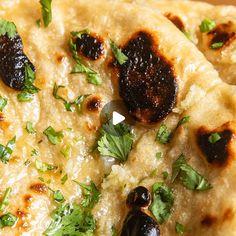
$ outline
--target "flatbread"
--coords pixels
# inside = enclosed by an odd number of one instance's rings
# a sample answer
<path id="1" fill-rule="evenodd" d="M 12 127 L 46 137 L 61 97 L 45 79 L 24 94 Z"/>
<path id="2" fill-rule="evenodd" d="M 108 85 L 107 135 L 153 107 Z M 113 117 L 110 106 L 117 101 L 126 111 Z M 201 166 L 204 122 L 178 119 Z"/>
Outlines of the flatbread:
<path id="1" fill-rule="evenodd" d="M 142 178 L 147 176 L 151 165 L 158 165 L 147 159 L 143 160 L 145 164 L 140 172 L 140 165 L 141 157 L 152 153 L 148 158 L 152 157 L 156 150 L 168 148 L 155 145 L 151 141 L 155 132 L 149 129 L 149 121 L 155 127 L 159 126 L 159 121 L 168 116 L 168 122 L 174 126 L 184 112 L 200 102 L 211 91 L 222 86 L 221 80 L 212 66 L 189 40 L 161 15 L 147 9 L 129 4 L 115 3 L 111 4 L 104 1 L 72 0 L 63 1 L 57 0 L 53 1 L 53 20 L 48 28 L 38 27 L 35 22 L 40 16 L 40 7 L 37 1 L 16 0 L 0 2 L 0 18 L 15 22 L 19 34 L 22 38 L 24 46 L 24 51 L 36 68 L 36 85 L 40 90 L 29 103 L 19 103 L 16 96 L 20 93 L 0 82 L 0 95 L 9 100 L 2 114 L 0 124 L 0 143 L 4 145 L 16 134 L 16 147 L 8 164 L 0 163 L 0 185 L 2 194 L 8 186 L 12 188 L 12 194 L 7 211 L 17 215 L 18 221 L 14 227 L 6 227 L 0 230 L 2 235 L 40 235 L 46 230 L 50 223 L 52 210 L 57 206 L 52 199 L 51 193 L 46 186 L 50 179 L 50 189 L 59 189 L 63 194 L 66 200 L 70 202 L 81 202 L 81 187 L 72 180 L 84 183 L 93 180 L 98 186 L 103 180 L 104 175 L 109 172 L 109 165 L 95 152 L 90 151 L 98 137 L 97 130 L 101 127 L 100 116 L 101 108 L 110 101 L 119 99 L 117 69 L 111 65 L 114 60 L 110 46 L 110 39 L 114 40 L 120 47 L 125 47 L 131 38 L 134 39 L 138 35 L 151 40 L 152 57 L 158 56 L 158 61 L 155 65 L 162 65 L 168 73 L 158 71 L 162 76 L 163 81 L 169 78 L 177 94 L 170 93 L 170 97 L 174 97 L 170 109 L 160 116 L 145 117 L 141 110 L 131 110 L 132 115 L 145 126 L 134 125 L 133 129 L 136 136 L 133 153 L 128 160 L 130 164 L 135 157 L 137 162 L 122 173 L 123 166 L 112 166 L 113 172 L 102 185 L 102 200 L 94 210 L 94 215 L 97 221 L 97 235 L 109 235 L 113 224 L 120 225 L 125 215 L 126 208 L 123 201 L 129 190 Z M 100 59 L 93 61 L 85 60 L 88 66 L 100 74 L 103 82 L 99 87 L 87 82 L 83 74 L 70 75 L 74 62 L 68 48 L 68 42 L 71 31 L 78 31 L 88 29 L 104 40 L 104 54 Z M 52 96 L 54 82 L 66 86 L 62 92 L 62 96 L 73 102 L 78 95 L 92 94 L 84 101 L 82 114 L 66 111 L 63 103 Z M 64 137 L 61 143 L 53 146 L 43 133 L 50 125 L 57 131 L 63 130 Z M 40 173 L 35 167 L 36 159 L 59 167 L 55 171 Z M 101 104 L 95 112 L 89 109 L 87 105 L 91 96 L 100 98 Z M 130 171 L 130 178 L 124 193 L 116 192 L 116 181 L 126 180 L 129 176 Z M 25 129 L 26 121 L 31 121 L 37 133 L 30 136 Z M 71 146 L 71 154 L 68 160 L 61 155 L 61 150 L 69 145 Z M 143 99 L 153 98 L 147 91 L 143 90 Z M 68 181 L 63 185 L 60 180 L 67 173 Z M 31 155 L 33 149 L 37 149 L 39 153 L 36 157 Z M 163 226 L 163 232 L 168 232 L 168 225 Z M 112 203 L 123 204 L 120 208 L 115 207 Z M 164 93 L 163 102 L 170 98 Z M 233 104 L 228 104 L 230 115 Z M 181 215 L 186 210 L 183 205 L 181 209 Z M 222 110 L 228 101 L 226 97 Z M 113 198 L 105 201 L 107 195 Z M 143 149 L 143 141 L 148 145 Z M 129 106 L 131 97 L 126 101 Z M 150 93 L 156 89 L 153 85 Z M 191 219 L 186 215 L 186 222 Z M 224 200 L 220 194 L 219 201 Z M 146 73 L 150 72 L 148 65 Z M 111 176 L 117 175 L 117 180 Z M 158 86 L 162 85 L 161 80 Z M 142 86 L 137 87 L 142 90 Z"/>
<path id="2" fill-rule="evenodd" d="M 233 6 L 215 6 L 202 2 L 190 2 L 186 1 L 178 2 L 167 1 L 143 0 L 134 0 L 133 3 L 148 7 L 162 13 L 174 23 L 182 31 L 190 38 L 204 54 L 208 60 L 212 63 L 219 73 L 222 80 L 230 84 L 236 84 L 235 64 L 236 64 L 235 54 L 236 46 L 235 34 L 236 8 Z M 216 28 L 212 30 L 212 33 L 204 33 L 200 32 L 199 27 L 201 22 L 206 18 L 216 21 Z M 210 46 L 213 41 L 214 43 L 214 36 L 217 41 L 224 40 L 224 47 L 217 49 L 211 49 Z"/>

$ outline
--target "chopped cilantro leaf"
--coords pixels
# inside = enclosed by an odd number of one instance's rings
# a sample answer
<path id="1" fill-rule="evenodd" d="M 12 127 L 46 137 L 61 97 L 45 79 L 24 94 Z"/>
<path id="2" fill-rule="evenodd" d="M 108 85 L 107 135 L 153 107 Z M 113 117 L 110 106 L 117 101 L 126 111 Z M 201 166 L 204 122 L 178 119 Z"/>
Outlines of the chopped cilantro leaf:
<path id="1" fill-rule="evenodd" d="M 189 122 L 190 118 L 190 116 L 186 116 L 182 118 L 178 123 L 176 129 L 182 125 L 188 122 Z"/>
<path id="2" fill-rule="evenodd" d="M 115 125 L 114 126 L 110 120 L 108 123 L 104 124 L 100 130 L 101 137 L 98 141 L 98 151 L 99 151 L 101 155 L 106 156 L 112 157 L 122 162 L 126 161 L 131 150 L 133 142 L 134 137 L 129 128 L 126 124 L 122 123 Z"/>
<path id="3" fill-rule="evenodd" d="M 158 131 L 156 135 L 156 141 L 157 141 L 162 144 L 165 144 L 169 142 L 170 138 L 171 132 L 167 127 L 165 124 L 161 124 L 161 126 L 160 126 Z"/>
<path id="4" fill-rule="evenodd" d="M 4 211 L 4 210 L 9 203 L 9 198 L 12 191 L 12 189 L 13 188 L 9 187 L 5 190 L 5 192 L 0 203 L 0 211 Z"/>
<path id="5" fill-rule="evenodd" d="M 35 134 L 36 132 L 36 131 L 33 127 L 33 126 L 32 122 L 28 121 L 27 121 L 26 125 L 26 129 L 29 134 Z"/>
<path id="6" fill-rule="evenodd" d="M 115 43 L 115 42 L 111 40 L 110 43 L 111 48 L 114 55 L 119 64 L 122 65 L 128 60 L 128 58 L 122 51 Z"/>
<path id="7" fill-rule="evenodd" d="M 189 165 L 187 163 L 185 158 L 183 154 L 182 153 L 174 163 L 173 162 L 172 169 L 172 178 L 171 176 L 172 183 L 179 175 L 179 178 L 182 183 L 187 189 L 192 190 L 196 190 L 203 191 L 212 188 L 211 184 L 201 175 L 196 171 Z"/>
<path id="8" fill-rule="evenodd" d="M 51 6 L 52 0 L 40 0 L 41 7 L 43 20 L 44 22 L 44 26 L 47 27 L 48 27 L 48 26 L 52 20 L 52 10 Z"/>
<path id="9" fill-rule="evenodd" d="M 208 141 L 213 144 L 220 140 L 221 138 L 221 136 L 217 133 L 213 133 L 208 137 Z"/>
<path id="10" fill-rule="evenodd" d="M 54 145 L 61 143 L 64 136 L 62 131 L 60 131 L 56 132 L 53 127 L 49 126 L 43 133 L 47 136 L 48 140 Z"/>
<path id="11" fill-rule="evenodd" d="M 44 172 L 53 170 L 57 169 L 57 167 L 53 165 L 43 162 L 39 160 L 36 160 L 35 163 L 36 169 L 41 172 Z"/>
<path id="12" fill-rule="evenodd" d="M 68 175 L 66 173 L 61 179 L 61 184 L 64 185 L 68 179 Z"/>
<path id="13" fill-rule="evenodd" d="M 64 202 L 65 200 L 64 196 L 63 195 L 60 190 L 57 190 L 53 192 L 53 197 L 56 202 Z"/>
<path id="14" fill-rule="evenodd" d="M 215 28 L 216 26 L 216 25 L 215 21 L 214 21 L 210 19 L 207 18 L 202 21 L 200 26 L 199 27 L 201 32 L 208 32 Z"/>
<path id="15" fill-rule="evenodd" d="M 17 97 L 18 101 L 21 102 L 31 102 L 33 99 L 33 95 L 27 92 L 23 92 L 17 95 Z"/>
<path id="16" fill-rule="evenodd" d="M 1 216 L 0 219 L 0 228 L 9 227 L 13 226 L 17 220 L 17 217 L 11 214 L 12 213 L 8 213 L 6 214 Z"/>
<path id="17" fill-rule="evenodd" d="M 71 34 L 73 37 L 81 39 L 82 35 L 90 33 L 89 32 L 89 30 L 87 29 L 85 29 L 81 31 L 72 31 Z"/>
<path id="18" fill-rule="evenodd" d="M 6 35 L 10 38 L 14 38 L 17 32 L 17 30 L 15 24 L 12 22 L 7 21 L 3 19 L 0 19 L 0 36 L 2 36 Z"/>
<path id="19" fill-rule="evenodd" d="M 180 224 L 181 223 L 176 222 L 175 229 L 176 233 L 179 234 L 183 234 L 185 230 L 184 225 Z"/>
<path id="20" fill-rule="evenodd" d="M 56 236 L 69 235 L 92 236 L 96 226 L 95 224 L 95 220 L 90 212 L 91 211 L 84 210 L 80 205 L 76 204 L 71 204 L 67 203 L 61 205 L 53 211 L 52 215 L 52 219 L 51 223 L 47 229 L 44 233 L 44 235 L 48 236 L 52 236 L 52 235 Z"/>
<path id="21" fill-rule="evenodd" d="M 99 85 L 103 82 L 102 81 L 98 73 L 88 67 L 83 63 L 78 55 L 77 51 L 77 47 L 73 40 L 75 40 L 77 36 L 81 37 L 81 35 L 86 33 L 88 31 L 84 30 L 83 31 L 77 32 L 71 32 L 71 35 L 72 37 L 69 42 L 69 47 L 74 59 L 76 62 L 76 63 L 71 73 L 73 74 L 76 73 L 81 73 L 86 75 L 87 82 L 95 85 Z"/>
<path id="22" fill-rule="evenodd" d="M 7 144 L 5 147 L 4 145 L 0 144 L 0 160 L 5 164 L 7 164 L 9 162 L 10 158 L 11 155 L 15 147 L 16 139 L 15 135 Z"/>
<path id="23" fill-rule="evenodd" d="M 224 44 L 223 42 L 218 42 L 211 44 L 210 48 L 213 49 L 217 49 L 221 48 Z"/>
<path id="24" fill-rule="evenodd" d="M 156 157 L 158 160 L 162 158 L 163 157 L 163 153 L 161 152 L 157 152 L 156 155 Z"/>
<path id="25" fill-rule="evenodd" d="M 38 156 L 39 155 L 39 151 L 35 149 L 32 149 L 31 154 L 32 158 L 34 156 Z"/>
<path id="26" fill-rule="evenodd" d="M 60 152 L 65 158 L 69 159 L 71 155 L 71 146 L 70 145 L 66 145 L 66 146 L 62 148 Z"/>
<path id="27" fill-rule="evenodd" d="M 153 200 L 149 208 L 149 209 L 155 217 L 157 219 L 158 223 L 163 224 L 169 217 L 171 213 L 171 209 L 173 205 L 174 201 L 174 198 L 172 190 L 169 188 L 163 183 L 155 183 L 152 188 Z"/>
<path id="28" fill-rule="evenodd" d="M 81 205 L 85 208 L 93 208 L 93 207 L 99 200 L 101 195 L 93 181 L 92 182 L 91 180 L 90 185 L 79 183 L 78 183 L 82 188 L 82 193 L 84 198 L 83 199 L 81 203 Z M 77 183 L 76 180 L 75 182 Z"/>
<path id="29" fill-rule="evenodd" d="M 0 112 L 2 112 L 4 108 L 7 104 L 7 99 L 6 99 L 1 96 L 0 97 Z"/>

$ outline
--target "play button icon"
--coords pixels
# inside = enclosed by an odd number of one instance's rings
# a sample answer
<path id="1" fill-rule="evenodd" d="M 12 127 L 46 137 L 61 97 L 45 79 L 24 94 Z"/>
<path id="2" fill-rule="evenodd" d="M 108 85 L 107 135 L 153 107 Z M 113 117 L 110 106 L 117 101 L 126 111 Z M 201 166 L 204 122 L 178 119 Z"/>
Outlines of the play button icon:
<path id="1" fill-rule="evenodd" d="M 113 111 L 112 116 L 112 124 L 115 125 L 119 124 L 120 123 L 125 120 L 125 117 L 117 112 L 115 111 Z"/>

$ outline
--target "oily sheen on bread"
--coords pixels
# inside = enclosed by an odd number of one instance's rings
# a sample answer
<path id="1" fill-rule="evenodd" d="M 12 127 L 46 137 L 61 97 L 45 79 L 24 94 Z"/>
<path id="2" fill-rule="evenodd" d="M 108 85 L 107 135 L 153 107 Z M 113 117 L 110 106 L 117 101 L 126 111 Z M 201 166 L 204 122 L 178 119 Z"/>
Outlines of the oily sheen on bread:
<path id="1" fill-rule="evenodd" d="M 114 226 L 119 232 L 127 212 L 124 199 L 132 188 L 141 183 L 149 188 L 154 182 L 159 181 L 159 176 L 149 177 L 154 168 L 160 173 L 171 168 L 172 161 L 182 152 L 195 150 L 189 143 L 189 139 L 178 139 L 179 129 L 170 143 L 162 145 L 155 141 L 155 135 L 164 119 L 169 128 L 174 128 L 180 119 L 186 114 L 193 116 L 201 114 L 194 124 L 203 125 L 211 129 L 218 128 L 224 123 L 233 121 L 234 103 L 230 100 L 236 95 L 232 88 L 224 85 L 213 67 L 187 38 L 170 22 L 162 15 L 137 5 L 98 0 L 94 1 L 87 0 L 67 1 L 54 0 L 52 6 L 52 21 L 48 27 L 38 27 L 35 21 L 41 17 L 39 1 L 15 0 L 0 2 L 0 18 L 15 23 L 24 48 L 17 52 L 10 48 L 16 55 L 24 53 L 35 67 L 36 75 L 35 84 L 38 88 L 28 102 L 22 102 L 21 87 L 15 90 L 11 83 L 0 82 L 0 95 L 8 101 L 1 114 L 0 125 L 0 142 L 4 147 L 15 136 L 15 147 L 11 153 L 5 148 L 10 156 L 8 161 L 0 162 L 0 189 L 2 198 L 6 189 L 11 187 L 12 191 L 9 201 L 1 215 L 9 212 L 18 218 L 12 227 L 0 227 L 0 235 L 43 235 L 61 235 L 66 223 L 60 221 L 64 214 L 71 214 L 71 210 L 63 213 L 52 214 L 53 210 L 59 207 L 56 189 L 63 194 L 66 203 L 80 203 L 84 196 L 83 187 L 77 183 L 89 184 L 91 180 L 97 185 L 101 192 L 100 201 L 91 212 L 96 222 L 85 222 L 92 227 L 87 230 L 77 225 L 75 229 L 76 233 L 87 232 L 87 235 L 110 235 Z M 190 235 L 198 235 L 206 230 L 200 225 L 200 215 L 193 220 L 197 208 L 201 214 L 213 214 L 221 203 L 220 214 L 224 214 L 225 194 L 229 197 L 234 193 L 230 179 L 233 174 L 231 169 L 225 169 L 226 174 L 216 174 L 213 178 L 207 164 L 204 160 L 200 162 L 200 155 L 193 153 L 191 159 L 212 183 L 214 188 L 206 194 L 218 203 L 210 208 L 204 205 L 206 193 L 195 193 L 185 189 L 177 184 L 167 184 L 175 190 L 176 200 L 170 220 L 161 226 L 161 236 L 173 234 L 175 220 L 183 221 Z M 101 110 L 107 103 L 119 99 L 123 100 L 130 115 L 137 123 L 131 127 L 135 137 L 132 150 L 127 164 L 121 164 L 101 155 L 94 146 L 99 138 L 99 130 L 102 124 L 100 117 Z M 76 37 L 80 55 L 88 69 L 78 74 L 71 74 L 76 59 L 80 69 L 77 55 L 70 53 L 68 44 L 73 30 Z M 127 57 L 125 63 L 118 63 L 112 52 L 111 40 L 115 42 Z M 12 40 L 8 34 L 2 35 L 1 54 Z M 98 50 L 87 50 L 83 46 L 91 39 Z M 3 67 L 5 58 L 1 57 L 1 69 L 3 78 L 9 72 L 7 67 Z M 188 134 L 192 132 L 193 123 L 189 123 L 186 127 L 179 128 Z M 217 231 L 217 223 L 205 231 L 211 236 Z M 207 109 L 212 104 L 217 106 L 215 113 L 208 114 Z M 155 157 L 155 153 L 161 151 L 165 157 L 159 162 Z M 47 231 L 53 218 L 57 223 L 53 231 Z M 55 84 L 62 86 L 59 95 L 55 91 Z M 230 234 L 229 228 L 223 225 L 221 231 Z M 176 148 L 180 148 L 174 157 L 169 153 Z M 205 119 L 212 121 L 213 126 L 201 122 Z M 79 218 L 79 214 L 70 218 L 69 223 Z M 229 181 L 223 192 L 221 183 Z M 233 213 L 229 223 L 234 226 L 234 217 Z M 33 70 L 28 69 L 27 77 L 32 76 Z M 76 104 L 78 111 L 69 109 Z M 30 121 L 35 131 L 28 126 Z M 98 74 L 101 80 L 93 78 Z M 195 205 L 192 210 L 191 199 Z M 110 174 L 111 165 L 115 163 Z M 211 96 L 216 96 L 216 102 Z M 233 210 L 232 204 L 227 202 Z"/>
<path id="2" fill-rule="evenodd" d="M 206 57 L 214 66 L 218 71 L 222 80 L 230 84 L 236 84 L 235 63 L 236 65 L 235 54 L 235 35 L 236 31 L 235 26 L 235 22 L 236 8 L 233 6 L 214 6 L 204 2 L 193 2 L 189 1 L 175 2 L 170 1 L 140 0 L 136 0 L 132 1 L 127 1 L 144 6 L 145 6 L 165 15 L 170 20 L 183 32 L 188 36 L 190 40 L 196 44 L 199 49 L 203 52 Z M 201 32 L 199 27 L 204 19 L 209 19 L 215 21 L 216 25 L 208 32 Z M 213 43 L 223 43 L 219 48 L 210 48 Z"/>

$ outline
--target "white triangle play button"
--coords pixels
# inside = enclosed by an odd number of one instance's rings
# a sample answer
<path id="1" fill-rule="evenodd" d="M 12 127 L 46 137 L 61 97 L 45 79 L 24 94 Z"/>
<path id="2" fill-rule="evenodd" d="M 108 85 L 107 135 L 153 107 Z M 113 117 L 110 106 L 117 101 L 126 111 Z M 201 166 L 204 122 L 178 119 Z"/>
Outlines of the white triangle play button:
<path id="1" fill-rule="evenodd" d="M 117 125 L 118 124 L 125 120 L 125 117 L 117 112 L 114 111 L 112 114 L 112 121 L 113 125 Z"/>

